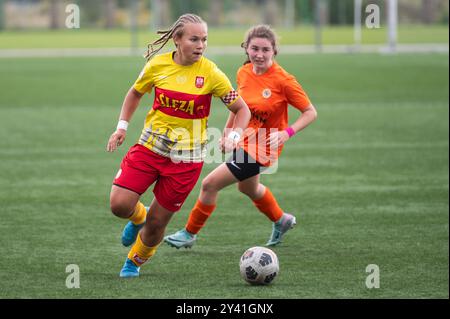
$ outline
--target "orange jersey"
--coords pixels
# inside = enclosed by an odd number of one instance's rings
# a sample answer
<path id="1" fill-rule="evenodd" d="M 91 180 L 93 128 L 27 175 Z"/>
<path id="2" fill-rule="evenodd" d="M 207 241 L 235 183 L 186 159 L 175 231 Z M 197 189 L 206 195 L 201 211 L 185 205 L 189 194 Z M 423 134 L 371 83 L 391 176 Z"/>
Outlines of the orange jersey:
<path id="1" fill-rule="evenodd" d="M 238 90 L 239 94 L 249 106 L 251 113 L 251 119 L 240 143 L 241 147 L 261 164 L 265 166 L 269 166 L 277 160 L 282 150 L 282 145 L 274 150 L 269 147 L 266 142 L 270 133 L 283 130 L 288 127 L 288 103 L 301 111 L 307 110 L 311 103 L 308 97 L 294 76 L 288 73 L 278 64 L 274 61 L 273 65 L 263 75 L 258 75 L 253 72 L 253 65 L 249 63 L 243 66 L 238 70 L 237 77 Z"/>

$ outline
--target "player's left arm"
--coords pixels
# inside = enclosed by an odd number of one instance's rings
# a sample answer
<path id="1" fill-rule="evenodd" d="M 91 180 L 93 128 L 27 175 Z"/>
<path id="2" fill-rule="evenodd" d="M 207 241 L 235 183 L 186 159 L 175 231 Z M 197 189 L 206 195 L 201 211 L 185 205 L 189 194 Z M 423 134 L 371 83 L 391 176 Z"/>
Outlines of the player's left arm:
<path id="1" fill-rule="evenodd" d="M 229 109 L 233 114 L 229 117 L 229 122 L 228 120 L 227 125 L 232 124 L 231 128 L 234 130 L 243 132 L 247 127 L 251 117 L 251 113 L 248 106 L 242 98 L 243 97 L 239 97 L 232 105 L 228 107 Z M 233 117 L 232 115 L 234 115 L 234 119 Z"/>
<path id="2" fill-rule="evenodd" d="M 224 145 L 225 137 L 233 130 L 235 115 L 236 114 L 230 111 L 229 114 L 227 121 L 226 120 L 225 126 L 222 133 L 222 136 L 219 140 L 219 147 L 222 152 L 225 152 Z"/>
<path id="3" fill-rule="evenodd" d="M 247 127 L 251 117 L 251 113 L 248 106 L 242 98 L 243 97 L 239 97 L 235 102 L 228 106 L 228 107 L 231 112 L 225 127 L 224 134 L 224 138 L 220 140 L 221 147 L 225 152 L 232 151 L 237 145 L 244 131 Z"/>
<path id="4" fill-rule="evenodd" d="M 232 88 L 231 84 L 228 78 L 221 70 L 216 67 L 213 72 L 215 83 L 213 86 L 214 95 L 219 97 L 231 112 L 226 124 L 223 137 L 220 141 L 221 149 L 227 152 L 233 150 L 237 145 L 243 132 L 247 127 L 251 117 L 250 109 L 244 100 L 240 97 L 238 92 Z"/>
<path id="5" fill-rule="evenodd" d="M 311 124 L 312 122 L 316 120 L 317 116 L 317 112 L 315 108 L 311 103 L 302 113 L 292 125 L 290 126 L 293 130 L 294 134 L 301 131 Z M 286 133 L 287 136 L 288 134 L 285 129 L 282 133 Z"/>
<path id="6" fill-rule="evenodd" d="M 284 130 L 273 133 L 270 135 L 269 140 L 271 147 L 276 147 L 285 143 L 290 138 L 307 127 L 309 125 L 317 118 L 317 112 L 303 88 L 294 76 L 287 74 L 280 82 L 281 88 L 287 101 L 287 103 L 291 105 L 302 112 L 302 113 L 292 125 Z"/>
<path id="7" fill-rule="evenodd" d="M 317 116 L 317 112 L 314 106 L 311 104 L 303 110 L 301 114 L 297 119 L 288 129 L 270 134 L 269 141 L 270 145 L 274 147 L 279 147 L 277 146 L 283 144 L 294 135 L 309 126 L 312 122 L 316 120 Z"/>

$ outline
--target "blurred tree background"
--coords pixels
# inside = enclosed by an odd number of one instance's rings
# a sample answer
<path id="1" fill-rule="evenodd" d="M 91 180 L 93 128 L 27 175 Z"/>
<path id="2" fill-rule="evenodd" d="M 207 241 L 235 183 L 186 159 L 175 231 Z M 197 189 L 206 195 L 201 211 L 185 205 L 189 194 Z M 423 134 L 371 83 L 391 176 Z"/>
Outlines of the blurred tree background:
<path id="1" fill-rule="evenodd" d="M 137 27 L 154 29 L 168 27 L 179 15 L 189 12 L 201 15 L 211 27 L 239 27 L 251 25 L 257 23 L 265 23 L 278 27 L 292 27 L 302 24 L 314 24 L 315 8 L 320 8 L 320 15 L 322 23 L 328 25 L 353 25 L 354 13 L 354 0 L 0 0 L 0 30 L 29 29 L 57 29 L 64 28 L 64 22 L 67 15 L 65 9 L 68 4 L 77 4 L 80 9 L 81 26 L 92 28 L 126 28 L 135 23 Z M 403 24 L 448 24 L 449 0 L 398 0 L 399 22 Z M 386 0 L 363 0 L 363 8 L 369 4 L 376 4 L 380 7 L 382 12 L 386 9 Z M 136 14 L 131 9 L 134 5 Z"/>

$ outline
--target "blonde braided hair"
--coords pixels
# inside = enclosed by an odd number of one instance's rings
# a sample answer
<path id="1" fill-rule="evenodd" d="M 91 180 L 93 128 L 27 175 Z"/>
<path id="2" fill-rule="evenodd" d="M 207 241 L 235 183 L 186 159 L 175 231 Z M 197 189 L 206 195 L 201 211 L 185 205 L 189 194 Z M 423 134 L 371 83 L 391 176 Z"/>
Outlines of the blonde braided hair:
<path id="1" fill-rule="evenodd" d="M 161 34 L 160 38 L 151 43 L 148 44 L 146 53 L 144 54 L 144 58 L 148 61 L 164 47 L 170 39 L 171 39 L 175 36 L 179 37 L 183 35 L 183 29 L 186 24 L 193 23 L 202 23 L 207 24 L 200 16 L 193 14 L 189 13 L 183 15 L 179 17 L 173 25 L 167 30 L 158 30 L 156 34 Z M 160 46 L 156 48 L 153 46 Z"/>

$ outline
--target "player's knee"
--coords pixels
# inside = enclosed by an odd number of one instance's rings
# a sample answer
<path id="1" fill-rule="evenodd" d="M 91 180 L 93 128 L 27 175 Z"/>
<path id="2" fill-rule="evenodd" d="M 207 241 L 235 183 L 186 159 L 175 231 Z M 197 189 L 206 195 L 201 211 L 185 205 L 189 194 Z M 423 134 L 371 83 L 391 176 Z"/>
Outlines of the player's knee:
<path id="1" fill-rule="evenodd" d="M 122 202 L 114 199 L 115 198 L 111 198 L 110 203 L 110 208 L 112 213 L 116 216 L 122 218 L 127 218 L 132 214 L 133 208 L 130 208 L 128 204 Z"/>
<path id="2" fill-rule="evenodd" d="M 202 182 L 201 189 L 204 192 L 213 192 L 217 191 L 217 187 L 215 182 L 213 178 L 206 177 Z"/>

